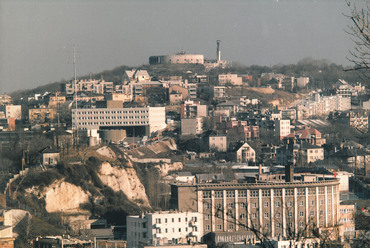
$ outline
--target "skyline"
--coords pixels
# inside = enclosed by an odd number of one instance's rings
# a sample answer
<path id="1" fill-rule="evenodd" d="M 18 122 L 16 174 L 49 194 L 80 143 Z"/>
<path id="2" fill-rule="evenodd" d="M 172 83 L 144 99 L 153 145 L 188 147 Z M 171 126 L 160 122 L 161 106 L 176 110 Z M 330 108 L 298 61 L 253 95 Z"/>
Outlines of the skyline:
<path id="1" fill-rule="evenodd" d="M 335 64 L 350 65 L 346 57 L 354 45 L 350 36 L 344 31 L 350 22 L 343 14 L 348 13 L 349 9 L 345 1 L 325 0 L 298 1 L 286 0 L 245 1 L 233 0 L 227 2 L 206 0 L 192 1 L 177 0 L 173 1 L 148 0 L 137 2 L 131 0 L 87 1 L 83 0 L 77 1 L 14 1 L 2 0 L 0 4 L 0 93 L 36 87 L 50 83 L 73 78 L 73 43 L 77 46 L 77 76 L 109 70 L 121 65 L 136 66 L 148 63 L 149 56 L 170 54 L 182 51 L 204 54 L 206 58 L 212 59 L 216 57 L 216 40 L 221 40 L 221 53 L 222 59 L 249 65 L 260 65 L 293 64 L 306 57 L 317 59 L 327 59 Z"/>

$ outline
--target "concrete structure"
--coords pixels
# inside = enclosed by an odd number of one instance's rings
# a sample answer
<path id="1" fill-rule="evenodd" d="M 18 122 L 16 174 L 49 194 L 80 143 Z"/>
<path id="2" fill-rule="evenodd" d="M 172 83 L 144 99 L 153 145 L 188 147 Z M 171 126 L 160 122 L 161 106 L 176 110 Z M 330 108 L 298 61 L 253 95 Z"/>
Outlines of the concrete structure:
<path id="1" fill-rule="evenodd" d="M 48 107 L 51 108 L 58 108 L 62 106 L 66 101 L 66 97 L 64 96 L 63 96 L 56 94 L 57 95 L 50 96 L 49 99 Z"/>
<path id="2" fill-rule="evenodd" d="M 288 230 L 301 231 L 310 226 L 321 228 L 335 228 L 339 221 L 339 180 L 331 178 L 324 178 L 317 175 L 294 175 L 292 172 L 290 177 L 285 176 L 287 182 L 278 179 L 284 175 L 272 175 L 264 180 L 260 180 L 256 183 L 221 182 L 189 184 L 179 183 L 171 185 L 171 200 L 172 208 L 187 211 L 197 211 L 203 214 L 204 218 L 203 225 L 205 235 L 211 232 L 226 233 L 230 234 L 247 231 L 244 227 L 255 228 L 270 237 L 288 237 Z"/>
<path id="3" fill-rule="evenodd" d="M 158 245 L 194 242 L 199 242 L 203 234 L 203 217 L 200 213 L 188 211 L 188 212 L 163 211 L 159 212 L 149 213 L 136 216 L 127 216 L 127 248 L 138 248 L 147 245 L 157 246 Z"/>
<path id="4" fill-rule="evenodd" d="M 105 108 L 83 109 L 77 109 L 77 126 L 79 130 L 104 129 L 126 129 L 130 127 L 138 127 L 140 132 L 135 134 L 138 134 L 148 135 L 153 132 L 166 128 L 165 117 L 165 107 L 133 107 L 131 108 Z M 76 126 L 75 119 L 76 110 L 72 109 L 72 126 Z"/>
<path id="5" fill-rule="evenodd" d="M 105 96 L 106 101 L 107 100 L 110 100 L 126 102 L 131 102 L 133 99 L 133 90 L 131 85 L 116 85 L 115 88 L 114 93 Z"/>
<path id="6" fill-rule="evenodd" d="M 279 137 L 281 139 L 286 136 L 290 134 L 290 120 L 275 120 L 275 136 Z"/>
<path id="7" fill-rule="evenodd" d="M 203 118 L 182 118 L 181 121 L 181 134 L 184 135 L 194 135 L 201 134 L 203 131 Z"/>
<path id="8" fill-rule="evenodd" d="M 228 74 L 219 74 L 218 77 L 218 83 L 222 85 L 228 84 L 228 83 L 232 85 L 238 85 L 238 86 L 242 85 L 242 77 L 240 77 L 236 74 L 226 73 Z"/>
<path id="9" fill-rule="evenodd" d="M 227 146 L 227 139 L 226 135 L 210 135 L 208 141 L 209 147 L 209 151 L 214 152 L 226 152 L 228 147 Z"/>

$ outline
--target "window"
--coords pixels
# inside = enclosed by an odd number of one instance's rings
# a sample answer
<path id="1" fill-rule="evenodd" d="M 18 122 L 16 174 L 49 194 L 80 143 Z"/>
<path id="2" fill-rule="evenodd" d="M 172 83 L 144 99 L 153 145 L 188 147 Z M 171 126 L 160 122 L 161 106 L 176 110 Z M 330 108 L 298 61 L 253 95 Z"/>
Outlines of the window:
<path id="1" fill-rule="evenodd" d="M 229 203 L 228 204 L 228 208 L 233 208 L 234 204 L 231 202 Z"/>
<path id="2" fill-rule="evenodd" d="M 222 226 L 221 225 L 217 225 L 217 230 L 221 230 L 222 228 Z"/>
<path id="3" fill-rule="evenodd" d="M 250 193 L 250 197 L 258 197 L 259 195 L 259 194 L 258 190 L 251 190 Z"/>
<path id="4" fill-rule="evenodd" d="M 289 201 L 287 204 L 288 207 L 291 207 L 292 205 L 292 201 Z"/>
<path id="5" fill-rule="evenodd" d="M 215 191 L 215 198 L 223 198 L 223 191 Z"/>
<path id="6" fill-rule="evenodd" d="M 247 205 L 243 202 L 241 202 L 240 205 L 241 208 L 245 208 L 246 206 Z"/>
<path id="7" fill-rule="evenodd" d="M 178 218 L 178 222 L 181 222 L 181 218 Z"/>
<path id="8" fill-rule="evenodd" d="M 204 207 L 205 209 L 209 209 L 210 208 L 210 204 L 209 203 L 205 203 Z"/>
<path id="9" fill-rule="evenodd" d="M 216 209 L 221 209 L 221 204 L 219 203 L 216 204 Z"/>
<path id="10" fill-rule="evenodd" d="M 175 218 L 172 218 L 172 222 L 175 222 L 174 219 Z"/>
<path id="11" fill-rule="evenodd" d="M 257 203 L 255 201 L 253 204 L 252 202 L 252 207 L 255 208 L 257 207 Z"/>
<path id="12" fill-rule="evenodd" d="M 289 213 L 288 211 L 288 216 L 291 217 L 293 216 L 293 212 L 291 210 Z"/>
<path id="13" fill-rule="evenodd" d="M 203 199 L 207 199 L 211 198 L 211 191 L 203 191 Z"/>
<path id="14" fill-rule="evenodd" d="M 240 216 L 240 219 L 245 219 L 245 214 L 243 212 Z"/>
<path id="15" fill-rule="evenodd" d="M 265 228 L 269 228 L 269 224 L 267 222 L 265 225 Z"/>
<path id="16" fill-rule="evenodd" d="M 276 227 L 277 225 L 277 228 L 279 228 L 281 227 L 281 223 L 277 223 Z"/>
<path id="17" fill-rule="evenodd" d="M 179 227 L 178 232 L 181 232 L 181 228 L 180 229 Z"/>
<path id="18" fill-rule="evenodd" d="M 230 190 L 226 191 L 226 194 L 227 198 L 231 198 L 235 197 L 235 191 L 228 191 Z"/>
<path id="19" fill-rule="evenodd" d="M 276 207 L 280 207 L 280 202 L 276 202 Z"/>
<path id="20" fill-rule="evenodd" d="M 310 215 L 313 216 L 314 216 L 314 211 L 310 211 Z"/>
<path id="21" fill-rule="evenodd" d="M 210 214 L 206 214 L 205 216 L 205 220 L 209 220 L 210 218 Z"/>
<path id="22" fill-rule="evenodd" d="M 270 196 L 270 190 L 262 190 L 262 195 L 263 197 L 267 197 Z"/>
<path id="23" fill-rule="evenodd" d="M 238 193 L 238 197 L 246 197 L 247 193 L 247 191 L 245 190 L 239 190 Z"/>
<path id="24" fill-rule="evenodd" d="M 323 214 L 323 210 L 320 210 L 320 216 L 324 215 Z"/>
<path id="25" fill-rule="evenodd" d="M 233 224 L 229 224 L 229 229 L 234 229 L 234 225 Z"/>
<path id="26" fill-rule="evenodd" d="M 300 212 L 300 216 L 303 217 L 304 216 L 304 212 Z"/>
<path id="27" fill-rule="evenodd" d="M 300 201 L 300 206 L 303 206 L 304 204 L 304 202 L 302 201 Z"/>
<path id="28" fill-rule="evenodd" d="M 264 217 L 267 218 L 269 217 L 269 213 L 264 213 Z"/>
<path id="29" fill-rule="evenodd" d="M 264 205 L 266 207 L 270 206 L 269 205 L 269 202 L 265 202 Z"/>
<path id="30" fill-rule="evenodd" d="M 314 200 L 311 200 L 311 206 L 314 206 Z"/>
<path id="31" fill-rule="evenodd" d="M 257 218 L 257 214 L 256 213 L 252 213 L 252 217 L 253 219 Z"/>
<path id="32" fill-rule="evenodd" d="M 209 231 L 210 229 L 210 225 L 206 225 L 205 227 L 206 231 Z"/>
<path id="33" fill-rule="evenodd" d="M 323 202 L 325 201 L 321 200 L 320 201 L 320 205 L 323 205 Z"/>
<path id="34" fill-rule="evenodd" d="M 279 218 L 280 218 L 281 214 L 280 216 L 280 213 L 276 213 L 276 217 Z"/>
<path id="35" fill-rule="evenodd" d="M 168 221 L 166 217 L 165 219 L 165 223 L 169 222 Z"/>
<path id="36" fill-rule="evenodd" d="M 168 233 L 168 229 L 166 227 L 165 229 L 165 233 Z"/>

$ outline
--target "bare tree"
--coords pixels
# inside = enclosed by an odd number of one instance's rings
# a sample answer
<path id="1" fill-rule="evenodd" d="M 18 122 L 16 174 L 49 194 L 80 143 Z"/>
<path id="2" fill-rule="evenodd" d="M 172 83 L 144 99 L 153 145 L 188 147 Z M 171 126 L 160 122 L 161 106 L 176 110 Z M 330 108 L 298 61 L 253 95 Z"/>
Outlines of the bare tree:
<path id="1" fill-rule="evenodd" d="M 370 67 L 370 17 L 369 4 L 365 2 L 363 8 L 358 8 L 353 2 L 347 1 L 347 4 L 350 10 L 350 14 L 344 15 L 351 20 L 351 24 L 346 31 L 347 33 L 351 35 L 355 45 L 353 50 L 350 51 L 350 55 L 347 59 L 354 64 L 354 67 L 348 70 L 361 70 L 363 74 L 366 78 L 370 77 L 369 71 Z"/>

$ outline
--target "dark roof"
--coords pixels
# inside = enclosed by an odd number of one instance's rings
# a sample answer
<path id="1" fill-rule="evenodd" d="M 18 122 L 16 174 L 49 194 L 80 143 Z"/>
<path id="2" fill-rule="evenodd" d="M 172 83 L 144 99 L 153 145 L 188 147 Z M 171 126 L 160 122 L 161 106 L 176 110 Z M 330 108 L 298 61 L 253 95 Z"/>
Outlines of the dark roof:
<path id="1" fill-rule="evenodd" d="M 47 148 L 41 152 L 44 154 L 47 153 L 59 153 L 59 150 L 51 148 Z"/>

